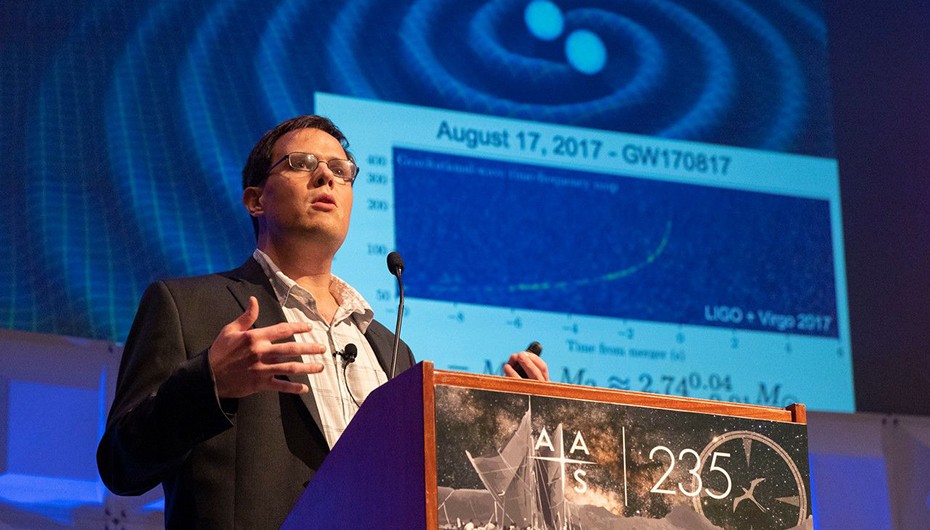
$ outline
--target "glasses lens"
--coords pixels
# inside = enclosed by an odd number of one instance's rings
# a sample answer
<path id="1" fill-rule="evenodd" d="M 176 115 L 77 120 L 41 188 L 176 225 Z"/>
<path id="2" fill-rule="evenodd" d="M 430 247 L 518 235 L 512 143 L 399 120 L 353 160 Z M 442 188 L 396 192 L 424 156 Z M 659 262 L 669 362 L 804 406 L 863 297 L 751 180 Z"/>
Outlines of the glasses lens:
<path id="1" fill-rule="evenodd" d="M 355 164 L 348 160 L 338 159 L 334 159 L 326 163 L 335 176 L 345 179 L 350 179 L 354 177 L 357 170 Z"/>
<path id="2" fill-rule="evenodd" d="M 307 153 L 292 153 L 288 155 L 289 166 L 296 170 L 313 172 L 318 167 L 318 160 L 314 155 Z"/>

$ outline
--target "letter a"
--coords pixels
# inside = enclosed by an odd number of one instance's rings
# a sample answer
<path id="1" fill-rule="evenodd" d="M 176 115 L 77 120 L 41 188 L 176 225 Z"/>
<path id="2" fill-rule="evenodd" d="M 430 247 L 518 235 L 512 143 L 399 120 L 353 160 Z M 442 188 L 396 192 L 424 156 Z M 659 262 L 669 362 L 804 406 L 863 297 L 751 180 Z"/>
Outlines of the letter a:
<path id="1" fill-rule="evenodd" d="M 581 431 L 577 431 L 576 435 L 569 453 L 574 453 L 578 449 L 582 450 L 586 455 L 590 455 L 590 453 L 583 438 Z"/>
<path id="2" fill-rule="evenodd" d="M 534 448 L 534 451 L 538 451 L 542 447 L 547 447 L 550 451 L 554 452 L 555 450 L 550 438 L 545 427 L 544 426 L 542 431 L 541 431 Z"/>
<path id="3" fill-rule="evenodd" d="M 451 140 L 452 138 L 452 134 L 449 126 L 447 122 L 443 121 L 440 126 L 439 130 L 437 134 L 436 139 L 440 139 L 444 136 Z"/>

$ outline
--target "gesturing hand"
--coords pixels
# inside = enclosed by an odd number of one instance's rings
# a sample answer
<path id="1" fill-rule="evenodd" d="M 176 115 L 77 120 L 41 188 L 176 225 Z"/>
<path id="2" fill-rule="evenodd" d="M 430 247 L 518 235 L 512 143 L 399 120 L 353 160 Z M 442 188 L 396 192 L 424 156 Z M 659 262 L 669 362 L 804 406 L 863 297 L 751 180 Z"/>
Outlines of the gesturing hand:
<path id="1" fill-rule="evenodd" d="M 281 375 L 309 374 L 321 372 L 324 366 L 319 363 L 306 363 L 299 360 L 300 355 L 313 355 L 325 353 L 325 347 L 319 344 L 291 342 L 275 344 L 275 341 L 310 331 L 312 327 L 306 323 L 281 323 L 268 327 L 251 329 L 259 315 L 258 300 L 250 296 L 248 309 L 232 322 L 223 327 L 211 346 L 209 353 L 209 362 L 214 375 L 217 393 L 220 398 L 237 398 L 263 391 L 274 391 L 299 394 L 309 392 L 307 385 L 276 378 Z"/>

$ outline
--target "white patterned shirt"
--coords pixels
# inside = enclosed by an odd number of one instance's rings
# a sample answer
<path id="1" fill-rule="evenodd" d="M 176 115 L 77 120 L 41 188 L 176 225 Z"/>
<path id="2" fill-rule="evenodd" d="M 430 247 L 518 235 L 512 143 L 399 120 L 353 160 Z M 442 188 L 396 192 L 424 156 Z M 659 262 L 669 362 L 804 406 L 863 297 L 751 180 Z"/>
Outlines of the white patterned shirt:
<path id="1" fill-rule="evenodd" d="M 339 306 L 331 323 L 325 321 L 318 311 L 316 302 L 312 294 L 282 272 L 265 253 L 256 249 L 252 255 L 262 267 L 268 277 L 288 322 L 305 322 L 312 325 L 311 332 L 294 335 L 295 341 L 321 344 L 327 348 L 323 355 L 303 355 L 304 362 L 323 362 L 324 368 L 322 372 L 309 375 L 309 386 L 314 395 L 326 440 L 332 448 L 370 392 L 386 382 L 387 378 L 364 334 L 373 319 L 373 310 L 361 295 L 344 281 L 334 275 L 329 288 Z M 336 357 L 333 352 L 342 352 L 349 343 L 355 344 L 358 350 L 357 358 L 353 363 L 346 365 L 341 357 Z"/>

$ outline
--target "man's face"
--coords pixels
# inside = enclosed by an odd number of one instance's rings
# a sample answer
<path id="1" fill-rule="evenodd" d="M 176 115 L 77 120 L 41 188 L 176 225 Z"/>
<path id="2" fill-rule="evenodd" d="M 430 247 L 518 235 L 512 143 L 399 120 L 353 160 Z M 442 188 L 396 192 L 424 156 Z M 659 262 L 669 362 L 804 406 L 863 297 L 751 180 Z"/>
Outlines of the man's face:
<path id="1" fill-rule="evenodd" d="M 314 239 L 322 243 L 333 244 L 337 250 L 345 238 L 348 230 L 353 199 L 352 186 L 335 177 L 326 164 L 322 163 L 311 173 L 294 169 L 285 161 L 273 169 L 260 190 L 257 198 L 260 221 L 264 226 L 264 235 L 271 243 L 293 241 L 293 237 Z M 311 153 L 324 162 L 334 159 L 346 159 L 347 155 L 337 139 L 322 130 L 305 128 L 292 131 L 283 136 L 275 143 L 271 159 L 272 163 L 293 152 Z"/>

